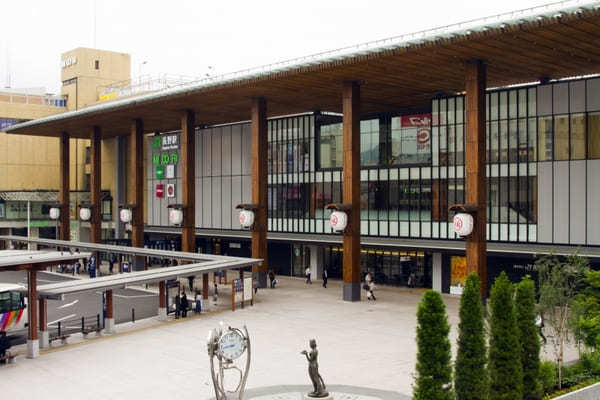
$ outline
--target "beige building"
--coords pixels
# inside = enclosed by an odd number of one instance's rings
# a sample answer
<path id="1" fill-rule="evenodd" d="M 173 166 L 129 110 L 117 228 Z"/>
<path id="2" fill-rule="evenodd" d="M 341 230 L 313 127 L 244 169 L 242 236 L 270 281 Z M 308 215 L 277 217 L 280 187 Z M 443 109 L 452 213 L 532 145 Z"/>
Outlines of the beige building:
<path id="1" fill-rule="evenodd" d="M 0 232 L 7 233 L 10 228 L 23 228 L 27 225 L 23 218 L 23 207 L 27 207 L 25 198 L 31 199 L 31 218 L 40 221 L 33 226 L 45 226 L 48 221 L 47 207 L 42 207 L 42 198 L 47 203 L 53 196 L 43 195 L 21 194 L 17 192 L 30 192 L 57 191 L 59 184 L 58 164 L 59 158 L 58 152 L 59 144 L 56 138 L 10 135 L 5 134 L 4 129 L 14 124 L 50 115 L 83 108 L 98 101 L 101 88 L 112 83 L 130 80 L 131 61 L 129 54 L 86 48 L 77 48 L 60 55 L 61 80 L 62 84 L 60 95 L 47 94 L 44 88 L 20 89 L 0 89 L 0 183 Z M 85 192 L 89 190 L 89 140 L 72 139 L 70 147 L 71 173 L 70 184 L 73 192 Z M 102 142 L 102 190 L 109 196 L 114 196 L 116 181 L 115 171 L 117 148 L 117 139 Z M 86 198 L 85 194 L 73 196 L 73 210 L 76 202 Z M 112 215 L 116 215 L 113 209 Z"/>

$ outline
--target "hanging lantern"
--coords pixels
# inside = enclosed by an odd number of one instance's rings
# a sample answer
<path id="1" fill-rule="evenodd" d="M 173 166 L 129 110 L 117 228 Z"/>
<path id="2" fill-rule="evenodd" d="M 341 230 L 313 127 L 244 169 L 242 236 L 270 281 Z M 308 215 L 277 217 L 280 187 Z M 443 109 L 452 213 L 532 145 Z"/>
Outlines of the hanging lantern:
<path id="1" fill-rule="evenodd" d="M 333 211 L 330 216 L 330 224 L 332 228 L 335 232 L 342 232 L 346 228 L 348 220 L 347 213 L 342 211 Z"/>
<path id="2" fill-rule="evenodd" d="M 241 210 L 239 216 L 239 221 L 242 228 L 248 229 L 253 225 L 255 217 L 255 213 L 253 211 L 249 210 Z"/>
<path id="3" fill-rule="evenodd" d="M 80 214 L 80 219 L 83 221 L 89 221 L 91 217 L 91 209 L 88 207 L 82 207 L 81 206 L 79 216 Z"/>
<path id="4" fill-rule="evenodd" d="M 56 220 L 59 219 L 60 215 L 60 208 L 56 207 L 52 207 L 49 211 L 49 216 L 52 220 Z"/>
<path id="5" fill-rule="evenodd" d="M 170 223 L 175 225 L 179 225 L 182 223 L 183 219 L 183 210 L 174 208 L 172 208 L 169 213 L 169 219 Z"/>
<path id="6" fill-rule="evenodd" d="M 457 213 L 453 219 L 453 224 L 454 230 L 460 237 L 465 237 L 471 234 L 473 230 L 474 224 L 474 220 L 472 215 L 467 213 Z"/>
<path id="7" fill-rule="evenodd" d="M 122 208 L 124 209 L 121 209 L 119 214 L 121 222 L 125 223 L 129 223 L 132 219 L 132 210 L 127 208 Z"/>

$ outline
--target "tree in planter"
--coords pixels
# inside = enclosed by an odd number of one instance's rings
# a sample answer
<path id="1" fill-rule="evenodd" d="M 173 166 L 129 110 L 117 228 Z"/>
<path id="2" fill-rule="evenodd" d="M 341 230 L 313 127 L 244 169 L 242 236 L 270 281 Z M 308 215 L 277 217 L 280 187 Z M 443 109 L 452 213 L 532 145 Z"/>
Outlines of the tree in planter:
<path id="1" fill-rule="evenodd" d="M 448 337 L 449 327 L 444 303 L 440 294 L 432 290 L 427 290 L 418 306 L 417 317 L 418 322 L 417 331 L 417 358 L 413 400 L 450 400 L 454 398 L 451 388 L 452 371 L 451 364 L 451 349 Z"/>
<path id="2" fill-rule="evenodd" d="M 454 381 L 457 400 L 487 400 L 489 395 L 489 379 L 486 368 L 487 360 L 485 330 L 483 308 L 480 297 L 480 290 L 478 274 L 473 273 L 468 276 L 461 299 L 459 314 L 460 318 Z"/>
<path id="3" fill-rule="evenodd" d="M 502 272 L 492 285 L 490 303 L 491 308 L 490 323 L 489 363 L 490 387 L 490 400 L 512 400 L 521 399 L 523 390 L 522 369 L 520 358 L 520 350 L 519 335 L 513 297 L 513 287 L 505 272 Z"/>
<path id="4" fill-rule="evenodd" d="M 546 325 L 550 331 L 550 339 L 558 369 L 558 385 L 561 390 L 562 372 L 564 353 L 564 345 L 570 341 L 571 327 L 571 307 L 583 282 L 588 266 L 587 260 L 576 253 L 563 260 L 552 254 L 541 256 L 535 261 L 539 274 L 539 309 L 543 316 Z"/>
<path id="5" fill-rule="evenodd" d="M 535 289 L 534 282 L 527 275 L 516 287 L 515 305 L 516 309 L 519 338 L 521 349 L 521 362 L 523 374 L 523 400 L 539 400 L 542 396 L 542 388 L 539 375 L 540 361 L 540 339 L 536 325 L 535 300 Z"/>

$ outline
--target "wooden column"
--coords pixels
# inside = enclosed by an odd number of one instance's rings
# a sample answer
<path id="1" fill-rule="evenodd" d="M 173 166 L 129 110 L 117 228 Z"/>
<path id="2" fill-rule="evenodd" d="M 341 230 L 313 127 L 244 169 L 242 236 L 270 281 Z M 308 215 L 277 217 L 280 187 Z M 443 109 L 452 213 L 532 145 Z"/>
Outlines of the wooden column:
<path id="1" fill-rule="evenodd" d="M 39 330 L 42 331 L 46 331 L 47 329 L 47 300 L 44 298 L 40 298 L 39 301 Z"/>
<path id="2" fill-rule="evenodd" d="M 68 135 L 66 132 L 62 132 L 59 141 L 59 192 L 58 201 L 60 204 L 60 211 L 59 222 L 60 228 L 59 239 L 61 240 L 70 241 L 70 211 L 69 207 L 70 203 L 70 145 L 70 140 Z"/>
<path id="3" fill-rule="evenodd" d="M 251 150 L 252 154 L 251 159 L 252 164 L 251 169 L 252 203 L 258 206 L 255 212 L 255 221 L 253 226 L 251 246 L 253 258 L 258 258 L 263 260 L 262 265 L 254 265 L 252 268 L 254 278 L 257 279 L 258 287 L 263 288 L 267 288 L 267 240 L 266 236 L 267 230 L 267 160 L 268 140 L 267 117 L 266 102 L 264 98 L 254 98 L 252 101 L 251 112 Z"/>
<path id="4" fill-rule="evenodd" d="M 166 300 L 166 282 L 164 281 L 160 281 L 159 284 L 159 308 L 165 308 L 167 307 Z"/>
<path id="5" fill-rule="evenodd" d="M 99 126 L 93 126 L 90 138 L 91 145 L 90 150 L 90 162 L 91 166 L 90 183 L 90 201 L 92 205 L 90 223 L 90 239 L 91 243 L 101 243 L 101 202 L 100 198 L 101 176 L 101 130 Z M 96 269 L 99 265 L 99 260 L 96 255 Z"/>
<path id="6" fill-rule="evenodd" d="M 113 291 L 108 289 L 105 293 L 106 299 L 106 318 L 108 319 L 112 319 L 114 314 L 113 311 Z"/>
<path id="7" fill-rule="evenodd" d="M 28 319 L 29 323 L 28 330 L 28 341 L 38 341 L 38 314 L 37 309 L 38 305 L 37 292 L 37 270 L 35 270 L 31 264 L 27 270 L 28 276 Z"/>
<path id="8" fill-rule="evenodd" d="M 132 211 L 132 219 L 131 223 L 132 227 L 131 238 L 132 247 L 144 248 L 144 230 L 143 219 L 144 205 L 143 201 L 144 157 L 143 132 L 143 121 L 140 119 L 134 119 L 131 124 L 129 143 L 129 155 L 130 159 L 129 168 L 129 180 L 128 184 L 129 196 L 129 203 L 135 206 Z M 133 269 L 137 271 L 148 268 L 145 262 L 145 257 L 134 257 L 134 262 Z"/>
<path id="9" fill-rule="evenodd" d="M 352 206 L 348 216 L 348 224 L 343 236 L 343 300 L 348 301 L 360 301 L 360 189 L 360 85 L 356 82 L 345 82 L 343 88 L 343 203 Z"/>
<path id="10" fill-rule="evenodd" d="M 480 60 L 467 61 L 465 73 L 466 97 L 466 203 L 477 206 L 473 232 L 467 239 L 466 246 L 467 267 L 468 273 L 475 272 L 479 275 L 482 298 L 486 298 L 488 292 L 486 258 L 486 160 L 485 98 L 486 78 L 486 65 Z"/>

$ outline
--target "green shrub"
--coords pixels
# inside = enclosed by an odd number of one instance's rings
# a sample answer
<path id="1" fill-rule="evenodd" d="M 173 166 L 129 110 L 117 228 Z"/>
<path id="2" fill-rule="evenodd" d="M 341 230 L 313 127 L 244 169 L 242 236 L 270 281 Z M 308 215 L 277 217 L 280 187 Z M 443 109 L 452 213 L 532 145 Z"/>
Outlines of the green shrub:
<path id="1" fill-rule="evenodd" d="M 542 388 L 539 381 L 540 349 L 540 339 L 535 321 L 536 317 L 535 308 L 535 291 L 534 282 L 527 275 L 516 287 L 515 306 L 517 317 L 517 323 L 519 336 L 519 340 L 521 347 L 521 362 L 523 374 L 523 400 L 539 400 L 542 396 Z"/>
<path id="2" fill-rule="evenodd" d="M 459 314 L 460 319 L 455 368 L 455 391 L 457 400 L 483 400 L 488 399 L 489 391 L 489 381 L 486 367 L 487 359 L 483 309 L 480 296 L 479 278 L 477 274 L 470 274 L 467 278 L 464 290 L 461 298 Z"/>
<path id="3" fill-rule="evenodd" d="M 543 392 L 544 394 L 552 393 L 555 389 L 557 385 L 557 368 L 555 363 L 551 361 L 544 361 L 540 363 L 539 376 Z"/>
<path id="4" fill-rule="evenodd" d="M 413 400 L 452 400 L 454 396 L 451 387 L 452 374 L 451 361 L 451 348 L 448 336 L 450 328 L 448 322 L 444 303 L 440 294 L 432 290 L 427 290 L 418 306 L 417 317 L 418 322 L 417 329 L 417 358 Z"/>
<path id="5" fill-rule="evenodd" d="M 521 355 L 517 322 L 513 297 L 513 288 L 504 270 L 495 281 L 491 289 L 491 296 L 490 300 L 491 308 L 490 331 L 489 372 L 491 381 L 490 388 L 490 400 L 516 400 L 522 398 L 523 388 L 523 373 L 520 359 Z"/>

